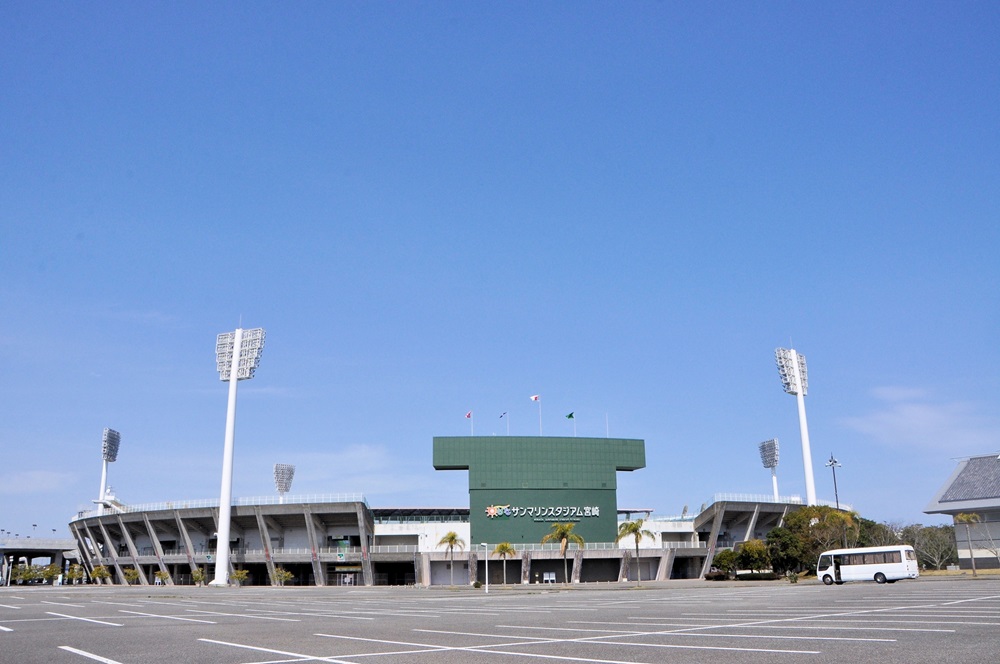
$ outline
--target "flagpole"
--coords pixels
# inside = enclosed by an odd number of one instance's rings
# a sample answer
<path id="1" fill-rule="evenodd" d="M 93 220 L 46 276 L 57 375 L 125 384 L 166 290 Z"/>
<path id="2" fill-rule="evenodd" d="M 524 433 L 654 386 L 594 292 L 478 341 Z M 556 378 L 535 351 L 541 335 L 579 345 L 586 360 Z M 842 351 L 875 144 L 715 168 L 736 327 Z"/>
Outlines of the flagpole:
<path id="1" fill-rule="evenodd" d="M 538 402 L 539 412 L 539 436 L 542 437 L 542 423 L 541 402 L 540 395 L 531 395 L 530 400 Z"/>
<path id="2" fill-rule="evenodd" d="M 470 416 L 470 436 L 474 436 L 474 414 L 473 412 Z"/>

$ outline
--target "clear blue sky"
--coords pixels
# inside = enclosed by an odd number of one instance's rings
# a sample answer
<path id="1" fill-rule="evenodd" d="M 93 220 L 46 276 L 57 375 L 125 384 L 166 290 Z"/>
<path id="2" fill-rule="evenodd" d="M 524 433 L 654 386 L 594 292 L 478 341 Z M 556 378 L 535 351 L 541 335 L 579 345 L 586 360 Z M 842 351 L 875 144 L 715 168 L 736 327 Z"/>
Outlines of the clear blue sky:
<path id="1" fill-rule="evenodd" d="M 873 520 L 942 523 L 922 511 L 962 457 L 1000 451 L 1000 196 L 1000 6 L 993 2 L 765 3 L 418 2 L 390 3 L 63 3 L 10 1 L 0 10 L 0 528 L 17 533 L 59 531 L 99 493 L 101 429 L 119 429 L 124 439 L 109 481 L 128 503 L 218 497 L 227 389 L 214 370 L 214 337 L 241 324 L 268 330 L 258 377 L 240 385 L 234 495 L 272 495 L 274 462 L 297 464 L 293 493 L 362 492 L 378 506 L 467 506 L 467 475 L 431 469 L 432 436 L 468 434 L 472 409 L 476 434 L 504 434 L 507 410 L 512 434 L 537 435 L 539 393 L 546 435 L 579 433 L 646 439 L 647 469 L 619 476 L 619 506 L 653 507 L 660 516 L 696 509 L 716 492 L 771 492 L 756 444 L 780 438 L 780 493 L 805 495 L 795 399 L 781 391 L 772 351 L 791 344 L 809 359 L 807 406 L 819 497 L 834 499 L 828 455 L 840 459 L 839 498 Z"/>

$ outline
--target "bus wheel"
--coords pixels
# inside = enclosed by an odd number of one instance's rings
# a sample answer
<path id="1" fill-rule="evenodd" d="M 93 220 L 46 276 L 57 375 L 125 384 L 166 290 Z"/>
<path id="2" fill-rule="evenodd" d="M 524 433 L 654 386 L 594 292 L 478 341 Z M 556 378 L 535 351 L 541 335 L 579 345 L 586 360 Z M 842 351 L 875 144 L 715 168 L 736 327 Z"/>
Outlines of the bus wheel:
<path id="1" fill-rule="evenodd" d="M 829 575 L 824 575 L 823 579 L 822 579 L 824 584 L 827 585 L 832 585 L 834 581 L 832 577 Z"/>
<path id="2" fill-rule="evenodd" d="M 880 572 L 875 574 L 874 579 L 876 583 L 882 584 L 886 583 L 887 579 L 883 573 Z"/>

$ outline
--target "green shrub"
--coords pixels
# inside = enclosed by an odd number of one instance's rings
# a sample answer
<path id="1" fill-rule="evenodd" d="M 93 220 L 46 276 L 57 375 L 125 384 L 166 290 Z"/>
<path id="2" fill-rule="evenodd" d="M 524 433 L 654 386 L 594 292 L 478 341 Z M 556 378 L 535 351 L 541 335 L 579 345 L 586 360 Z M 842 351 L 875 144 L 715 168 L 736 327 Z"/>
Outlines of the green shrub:
<path id="1" fill-rule="evenodd" d="M 737 574 L 736 578 L 741 581 L 762 580 L 777 580 L 783 578 L 783 576 L 772 572 L 752 572 L 750 573 Z"/>

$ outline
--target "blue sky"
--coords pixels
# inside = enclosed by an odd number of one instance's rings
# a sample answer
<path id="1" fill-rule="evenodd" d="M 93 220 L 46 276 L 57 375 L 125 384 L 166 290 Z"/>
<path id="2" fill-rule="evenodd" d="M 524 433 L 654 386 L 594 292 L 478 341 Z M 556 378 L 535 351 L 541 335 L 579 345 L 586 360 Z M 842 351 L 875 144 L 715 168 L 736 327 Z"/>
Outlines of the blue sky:
<path id="1" fill-rule="evenodd" d="M 756 452 L 760 440 L 780 438 L 780 493 L 805 495 L 795 398 L 781 392 L 772 351 L 790 344 L 808 357 L 811 384 L 807 404 L 818 495 L 834 499 L 826 458 L 837 456 L 839 498 L 873 520 L 941 523 L 922 511 L 961 457 L 1000 451 L 1000 283 L 1000 52 L 1000 10 L 995 3 L 562 3 L 67 3 L 7 2 L 0 9 L 0 526 L 15 533 L 59 531 L 99 493 L 101 429 L 120 430 L 123 445 L 109 481 L 128 503 L 218 497 L 227 389 L 214 370 L 214 337 L 241 324 L 268 330 L 258 377 L 240 385 L 234 495 L 272 495 L 274 462 L 297 464 L 292 493 L 362 492 L 373 506 L 467 506 L 467 475 L 431 469 L 432 436 L 468 434 L 472 409 L 477 434 L 507 433 L 500 412 L 509 412 L 511 435 L 537 435 L 539 393 L 546 435 L 572 435 L 571 410 L 579 435 L 644 438 L 648 468 L 619 476 L 619 503 L 673 516 L 722 492 L 770 493 L 771 481 Z"/>

